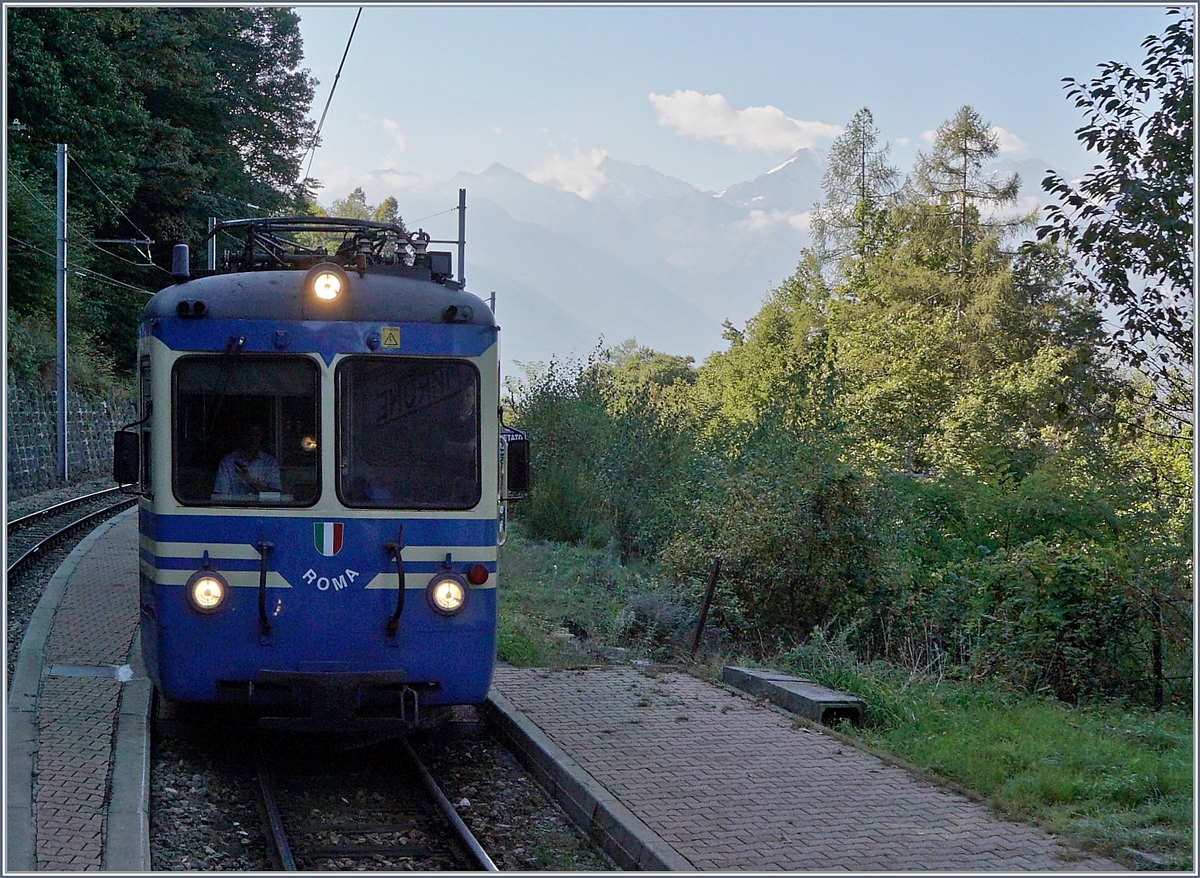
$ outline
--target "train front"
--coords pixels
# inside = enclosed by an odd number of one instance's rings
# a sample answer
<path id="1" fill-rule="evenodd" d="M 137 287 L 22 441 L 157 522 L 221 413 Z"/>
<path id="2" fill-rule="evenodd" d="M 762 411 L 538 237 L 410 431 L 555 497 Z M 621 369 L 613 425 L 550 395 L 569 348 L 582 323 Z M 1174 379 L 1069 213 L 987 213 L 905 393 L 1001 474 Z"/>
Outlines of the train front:
<path id="1" fill-rule="evenodd" d="M 425 251 L 426 240 L 381 224 L 275 220 L 226 224 L 217 230 L 248 232 L 246 249 L 229 257 L 229 272 L 179 280 L 148 303 L 139 335 L 143 419 L 138 429 L 142 645 L 150 676 L 164 698 L 180 702 L 236 702 L 269 706 L 269 713 L 339 719 L 381 717 L 417 721 L 449 705 L 483 702 L 490 683 L 496 648 L 496 552 L 504 509 L 499 497 L 499 416 L 498 331 L 490 308 L 451 279 L 450 255 Z M 293 246 L 316 234 L 343 236 L 336 247 Z"/>

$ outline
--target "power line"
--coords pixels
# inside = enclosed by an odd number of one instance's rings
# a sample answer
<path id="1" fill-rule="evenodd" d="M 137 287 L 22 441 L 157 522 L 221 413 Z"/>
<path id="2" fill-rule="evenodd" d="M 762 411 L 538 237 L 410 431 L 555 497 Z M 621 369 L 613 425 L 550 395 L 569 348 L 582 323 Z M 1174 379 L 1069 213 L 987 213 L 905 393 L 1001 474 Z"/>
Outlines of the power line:
<path id="1" fill-rule="evenodd" d="M 84 276 L 107 283 L 110 285 L 142 293 L 148 295 L 155 295 L 152 291 L 125 283 L 77 263 L 73 263 L 68 260 L 67 267 L 78 274 Z M 12 242 L 44 255 L 53 260 L 57 259 L 57 255 L 35 245 L 9 234 L 7 239 Z"/>
<path id="2" fill-rule="evenodd" d="M 139 268 L 152 267 L 165 274 L 170 275 L 169 271 L 152 262 L 140 263 L 135 262 L 103 248 L 95 241 L 68 222 L 67 226 L 72 235 L 72 242 L 84 243 L 105 254 Z M 33 200 L 48 213 L 57 217 L 57 210 L 49 207 L 34 191 L 19 178 L 14 178 L 19 185 L 26 190 Z"/>
<path id="3" fill-rule="evenodd" d="M 19 178 L 14 176 L 13 178 L 41 207 L 53 216 L 57 216 L 57 210 L 46 205 L 36 193 L 26 185 L 24 181 Z"/>
<path id="4" fill-rule="evenodd" d="M 417 220 L 409 221 L 409 226 L 418 224 L 426 220 L 457 211 L 458 207 L 456 206 L 449 209 L 421 218 Z"/>
<path id="5" fill-rule="evenodd" d="M 141 293 L 148 296 L 154 296 L 154 292 L 116 280 L 93 270 L 81 267 L 74 269 L 79 275 L 119 288 Z"/>
<path id="6" fill-rule="evenodd" d="M 239 208 L 248 208 L 261 212 L 265 209 L 257 205 L 236 199 L 224 194 L 201 189 L 200 188 L 199 193 L 213 199 L 225 202 L 226 205 Z"/>
<path id="7" fill-rule="evenodd" d="M 115 253 L 100 246 L 98 241 L 77 234 L 73 240 L 82 242 L 107 255 L 135 267 L 142 268 L 150 267 L 170 276 L 170 272 L 158 265 L 152 262 L 136 262 L 132 260 Z M 109 242 L 107 241 L 103 243 L 122 243 L 120 242 Z"/>
<path id="8" fill-rule="evenodd" d="M 348 41 L 323 112 L 310 146 L 310 154 L 308 167 L 305 173 L 305 178 L 309 178 L 312 163 L 315 158 L 315 152 L 321 131 L 339 79 L 363 8 L 359 7 Z"/>
<path id="9" fill-rule="evenodd" d="M 68 157 L 92 184 L 117 212 L 124 219 L 141 235 L 144 240 L 149 241 L 149 236 L 138 227 L 91 177 L 74 156 L 69 154 Z"/>

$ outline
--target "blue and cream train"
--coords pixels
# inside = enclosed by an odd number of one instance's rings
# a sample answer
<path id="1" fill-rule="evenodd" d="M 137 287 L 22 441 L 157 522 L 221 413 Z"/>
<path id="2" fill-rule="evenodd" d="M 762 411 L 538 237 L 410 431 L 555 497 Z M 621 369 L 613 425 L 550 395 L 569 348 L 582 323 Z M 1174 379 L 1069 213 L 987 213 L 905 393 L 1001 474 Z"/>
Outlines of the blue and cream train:
<path id="1" fill-rule="evenodd" d="M 140 420 L 116 435 L 113 475 L 139 494 L 140 610 L 142 652 L 154 686 L 168 702 L 231 702 L 265 706 L 277 716 L 417 722 L 450 705 L 480 703 L 488 692 L 496 651 L 497 546 L 503 542 L 506 501 L 528 481 L 528 447 L 524 436 L 501 425 L 497 331 L 492 309 L 452 277 L 451 254 L 428 250 L 429 236 L 386 223 L 307 217 L 218 222 L 212 234 L 239 241 L 218 269 L 190 272 L 185 246 L 176 246 L 175 281 L 146 304 L 139 330 Z"/>

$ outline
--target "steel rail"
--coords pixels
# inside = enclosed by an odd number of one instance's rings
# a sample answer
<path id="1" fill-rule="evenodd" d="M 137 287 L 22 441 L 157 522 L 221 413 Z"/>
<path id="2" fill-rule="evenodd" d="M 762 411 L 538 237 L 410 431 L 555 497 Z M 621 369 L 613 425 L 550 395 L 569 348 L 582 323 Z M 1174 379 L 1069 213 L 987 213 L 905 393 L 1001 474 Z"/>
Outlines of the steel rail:
<path id="1" fill-rule="evenodd" d="M 94 500 L 117 493 L 122 489 L 115 487 L 102 490 L 68 500 L 34 512 L 9 521 L 7 525 L 7 532 L 9 536 L 41 519 L 62 513 L 75 506 Z"/>
<path id="2" fill-rule="evenodd" d="M 39 541 L 23 553 L 7 567 L 7 574 L 10 578 L 27 566 L 55 544 L 78 530 L 95 524 L 134 504 L 138 498 L 130 497 L 83 516 Z"/>
<path id="3" fill-rule="evenodd" d="M 298 871 L 290 847 L 280 811 L 271 786 L 269 773 L 262 745 L 261 735 L 256 738 L 256 764 L 261 793 L 268 820 L 268 825 L 271 841 L 278 855 L 281 866 L 286 871 Z"/>
<path id="4" fill-rule="evenodd" d="M 399 743 L 405 755 L 416 770 L 427 792 L 434 800 L 445 819 L 451 824 L 460 842 L 464 845 L 483 871 L 498 872 L 499 870 L 440 789 L 409 743 L 406 738 L 400 738 Z"/>

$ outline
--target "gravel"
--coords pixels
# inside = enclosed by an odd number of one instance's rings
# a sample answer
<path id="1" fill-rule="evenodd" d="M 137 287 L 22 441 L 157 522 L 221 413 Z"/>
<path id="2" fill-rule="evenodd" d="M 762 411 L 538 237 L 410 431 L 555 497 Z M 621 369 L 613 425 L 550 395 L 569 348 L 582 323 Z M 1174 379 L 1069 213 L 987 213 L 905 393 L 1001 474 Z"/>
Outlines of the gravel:
<path id="1" fill-rule="evenodd" d="M 266 871 L 274 870 L 259 816 L 257 780 L 241 726 L 231 723 L 203 723 L 191 718 L 186 725 L 173 723 L 158 734 L 152 754 L 151 819 L 152 868 L 157 871 L 197 870 Z M 612 871 L 617 866 L 601 852 L 597 851 L 503 746 L 491 737 L 480 723 L 453 722 L 436 734 L 414 736 L 411 743 L 469 828 L 502 871 Z M 363 868 L 379 868 L 369 863 L 359 863 Z"/>

